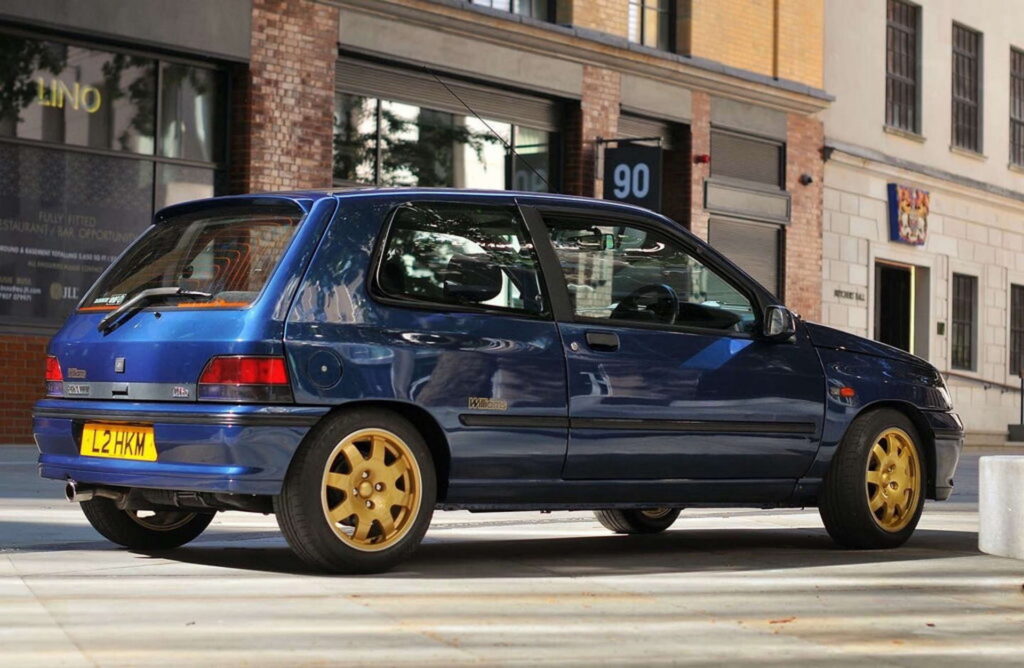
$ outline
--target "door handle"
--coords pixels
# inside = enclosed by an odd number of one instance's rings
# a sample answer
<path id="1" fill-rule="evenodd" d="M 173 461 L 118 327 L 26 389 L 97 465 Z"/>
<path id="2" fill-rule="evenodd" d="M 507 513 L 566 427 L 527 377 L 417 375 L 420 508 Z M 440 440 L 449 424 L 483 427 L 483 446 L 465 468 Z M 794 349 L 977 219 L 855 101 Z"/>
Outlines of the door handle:
<path id="1" fill-rule="evenodd" d="M 616 333 L 610 332 L 588 331 L 585 335 L 586 342 L 591 349 L 598 351 L 616 351 L 619 347 L 619 339 Z"/>

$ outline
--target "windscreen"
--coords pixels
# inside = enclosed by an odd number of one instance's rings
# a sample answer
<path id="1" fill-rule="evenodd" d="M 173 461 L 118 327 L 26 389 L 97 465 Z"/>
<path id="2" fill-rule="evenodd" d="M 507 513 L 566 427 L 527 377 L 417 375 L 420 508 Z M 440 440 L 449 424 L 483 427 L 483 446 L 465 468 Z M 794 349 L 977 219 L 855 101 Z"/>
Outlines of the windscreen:
<path id="1" fill-rule="evenodd" d="M 179 288 L 185 293 L 209 295 L 201 300 L 182 301 L 181 306 L 246 306 L 256 298 L 288 246 L 303 215 L 299 208 L 261 206 L 214 209 L 164 220 L 151 227 L 92 289 L 82 304 L 83 310 L 106 310 L 116 308 L 141 291 L 153 288 Z"/>

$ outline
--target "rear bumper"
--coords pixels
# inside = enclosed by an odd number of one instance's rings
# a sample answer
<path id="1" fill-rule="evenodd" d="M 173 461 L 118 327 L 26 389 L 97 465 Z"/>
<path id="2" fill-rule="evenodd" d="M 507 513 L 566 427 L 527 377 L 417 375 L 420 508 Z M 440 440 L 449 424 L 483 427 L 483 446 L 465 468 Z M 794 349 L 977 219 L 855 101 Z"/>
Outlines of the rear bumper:
<path id="1" fill-rule="evenodd" d="M 954 413 L 933 412 L 929 411 L 924 414 L 934 434 L 934 447 L 935 461 L 933 498 L 940 500 L 947 500 L 952 493 L 954 484 L 953 480 L 963 446 L 964 436 L 962 423 L 958 415 Z"/>
<path id="2" fill-rule="evenodd" d="M 324 407 L 194 404 L 185 405 L 150 402 L 113 402 L 66 400 L 45 400 L 37 403 L 34 412 L 33 432 L 39 452 L 39 472 L 45 478 L 72 479 L 86 483 L 162 489 L 268 495 L 278 494 L 295 451 L 308 431 L 329 409 Z M 153 425 L 158 456 L 155 462 L 122 460 L 81 456 L 79 450 L 82 428 L 86 422 L 102 422 Z"/>

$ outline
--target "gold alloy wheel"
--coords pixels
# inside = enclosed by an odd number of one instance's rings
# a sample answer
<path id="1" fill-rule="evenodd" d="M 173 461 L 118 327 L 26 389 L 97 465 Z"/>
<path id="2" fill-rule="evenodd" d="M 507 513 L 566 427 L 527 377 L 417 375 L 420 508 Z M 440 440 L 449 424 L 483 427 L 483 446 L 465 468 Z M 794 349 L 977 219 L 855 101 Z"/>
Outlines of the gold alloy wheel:
<path id="1" fill-rule="evenodd" d="M 400 437 L 389 431 L 371 428 L 358 430 L 344 438 L 333 450 L 324 469 L 321 494 L 323 512 L 334 533 L 349 546 L 362 551 L 377 551 L 388 547 L 398 541 L 410 530 L 420 509 L 422 486 L 418 463 L 411 449 Z"/>
<path id="2" fill-rule="evenodd" d="M 669 514 L 672 510 L 671 508 L 647 508 L 640 511 L 643 516 L 652 519 L 659 519 L 664 517 Z"/>
<path id="3" fill-rule="evenodd" d="M 905 528 L 913 518 L 922 487 L 920 457 L 916 446 L 910 436 L 902 429 L 891 427 L 879 434 L 869 452 L 866 470 L 866 491 L 869 507 L 876 524 L 885 531 L 895 533 Z"/>

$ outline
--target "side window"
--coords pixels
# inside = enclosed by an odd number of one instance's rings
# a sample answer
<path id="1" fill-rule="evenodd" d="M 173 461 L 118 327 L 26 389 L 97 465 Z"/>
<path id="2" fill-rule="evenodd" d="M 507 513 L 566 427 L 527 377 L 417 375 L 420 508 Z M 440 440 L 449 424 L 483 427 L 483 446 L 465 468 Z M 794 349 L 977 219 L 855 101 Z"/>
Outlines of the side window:
<path id="1" fill-rule="evenodd" d="M 409 204 L 396 210 L 388 235 L 377 274 L 378 288 L 388 296 L 455 306 L 475 306 L 534 314 L 548 313 L 540 286 L 540 272 L 533 248 L 526 238 L 522 222 L 515 207 L 448 204 Z"/>
<path id="2" fill-rule="evenodd" d="M 753 332 L 756 312 L 749 299 L 724 279 L 691 256 L 673 240 L 661 234 L 641 228 L 579 220 L 549 220 L 547 226 L 564 274 L 575 316 L 588 319 L 656 324 L 740 332 Z"/>

